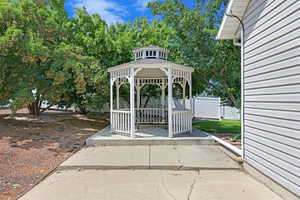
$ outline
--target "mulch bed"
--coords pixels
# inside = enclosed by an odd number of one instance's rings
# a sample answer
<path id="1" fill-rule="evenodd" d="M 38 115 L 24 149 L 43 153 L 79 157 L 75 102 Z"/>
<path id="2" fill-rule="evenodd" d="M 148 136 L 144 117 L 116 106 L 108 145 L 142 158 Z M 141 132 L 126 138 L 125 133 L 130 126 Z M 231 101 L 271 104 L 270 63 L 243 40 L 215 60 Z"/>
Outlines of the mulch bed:
<path id="1" fill-rule="evenodd" d="M 10 111 L 2 109 L 0 111 L 0 200 L 12 200 L 17 198 L 31 188 L 50 172 L 59 164 L 67 158 L 84 144 L 86 138 L 105 127 L 108 123 L 107 117 L 102 115 L 93 115 L 88 117 L 74 113 L 48 112 L 37 118 L 28 115 L 26 110 L 22 110 L 15 116 L 10 116 Z"/>

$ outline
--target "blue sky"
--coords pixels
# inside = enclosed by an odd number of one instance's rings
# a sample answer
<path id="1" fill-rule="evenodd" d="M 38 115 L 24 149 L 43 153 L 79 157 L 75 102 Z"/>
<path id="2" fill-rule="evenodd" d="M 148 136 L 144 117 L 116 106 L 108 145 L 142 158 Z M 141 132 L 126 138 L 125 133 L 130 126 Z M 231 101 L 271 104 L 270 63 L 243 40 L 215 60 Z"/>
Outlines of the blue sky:
<path id="1" fill-rule="evenodd" d="M 133 21 L 135 18 L 143 16 L 150 19 L 152 18 L 151 11 L 146 8 L 147 2 L 155 0 L 66 0 L 65 8 L 71 18 L 74 14 L 74 9 L 78 8 L 85 7 L 90 14 L 94 14 L 96 13 L 100 15 L 108 24 L 112 24 L 118 22 L 120 23 Z M 183 2 L 189 6 L 193 5 L 194 0 L 183 0 Z"/>

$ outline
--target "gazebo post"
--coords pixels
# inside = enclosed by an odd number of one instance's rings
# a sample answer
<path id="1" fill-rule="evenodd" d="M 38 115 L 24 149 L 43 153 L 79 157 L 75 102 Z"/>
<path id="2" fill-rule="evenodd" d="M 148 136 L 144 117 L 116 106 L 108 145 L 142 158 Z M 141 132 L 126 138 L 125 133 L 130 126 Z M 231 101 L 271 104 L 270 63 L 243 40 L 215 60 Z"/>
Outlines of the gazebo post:
<path id="1" fill-rule="evenodd" d="M 131 126 L 130 124 L 131 129 L 130 131 L 131 137 L 134 137 L 135 129 L 135 107 L 134 103 L 135 99 L 134 96 L 135 98 L 134 89 L 135 83 L 134 78 L 135 74 L 134 72 L 134 68 L 132 68 L 134 67 L 130 68 L 130 106 L 131 122 L 130 120 Z"/>
<path id="2" fill-rule="evenodd" d="M 120 98 L 119 91 L 120 85 L 118 81 L 116 81 L 116 108 L 119 109 L 120 105 Z"/>
<path id="3" fill-rule="evenodd" d="M 191 111 L 190 117 L 191 115 L 190 124 L 191 122 L 190 127 L 190 133 L 192 133 L 192 128 L 193 114 L 193 106 L 192 91 L 192 79 L 190 74 L 189 79 L 190 79 L 188 85 L 189 83 L 189 91 L 190 105 L 190 113 Z"/>
<path id="4" fill-rule="evenodd" d="M 163 85 L 161 88 L 162 92 L 161 97 L 161 103 L 163 107 L 165 104 L 165 88 L 167 88 Z"/>
<path id="5" fill-rule="evenodd" d="M 169 137 L 171 138 L 173 137 L 172 126 L 173 128 L 172 121 L 172 97 L 173 99 L 172 90 L 173 81 L 172 76 L 172 71 L 169 66 L 168 71 L 168 129 Z"/>
<path id="6" fill-rule="evenodd" d="M 163 107 L 165 104 L 165 90 L 167 85 L 166 84 L 166 80 L 164 79 L 162 79 L 162 83 L 160 85 L 161 91 L 162 89 L 161 96 L 161 103 Z"/>
<path id="7" fill-rule="evenodd" d="M 113 113 L 113 83 L 114 83 L 112 78 L 110 78 L 110 119 L 113 120 L 112 111 Z M 111 128 L 110 126 L 112 132 L 113 130 L 113 123 L 111 120 Z"/>
<path id="8" fill-rule="evenodd" d="M 140 99 L 141 101 L 140 96 L 140 90 L 141 90 L 140 86 L 136 86 L 137 94 L 137 109 L 141 108 L 140 107 Z"/>
<path id="9" fill-rule="evenodd" d="M 186 108 L 186 81 L 184 81 L 182 85 L 183 91 L 183 104 L 185 110 Z"/>

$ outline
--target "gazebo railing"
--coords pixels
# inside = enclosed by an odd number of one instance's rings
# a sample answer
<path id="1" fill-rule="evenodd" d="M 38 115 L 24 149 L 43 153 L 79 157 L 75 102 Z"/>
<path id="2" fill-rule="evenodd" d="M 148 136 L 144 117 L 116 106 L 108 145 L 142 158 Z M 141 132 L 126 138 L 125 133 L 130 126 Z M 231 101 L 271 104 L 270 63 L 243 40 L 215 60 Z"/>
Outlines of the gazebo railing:
<path id="1" fill-rule="evenodd" d="M 130 123 L 131 115 L 130 111 L 126 110 L 112 110 L 111 113 L 111 127 L 113 131 L 125 133 L 130 133 L 131 127 Z"/>
<path id="2" fill-rule="evenodd" d="M 192 128 L 191 122 L 192 118 L 191 111 L 189 110 L 173 110 L 172 113 L 172 130 L 173 134 L 177 134 L 187 132 L 189 132 Z"/>
<path id="3" fill-rule="evenodd" d="M 136 124 L 164 124 L 168 123 L 168 113 L 166 109 L 162 108 L 137 108 L 136 111 Z M 190 110 L 172 110 L 172 131 L 174 135 L 182 133 L 190 132 L 192 128 L 191 119 L 192 121 L 192 115 Z M 131 114 L 129 110 L 112 110 L 111 115 L 111 127 L 113 131 L 117 132 L 126 133 L 130 134 L 131 126 Z"/>
<path id="4" fill-rule="evenodd" d="M 163 124 L 167 123 L 168 113 L 167 115 L 167 110 L 163 108 L 137 108 L 136 111 L 136 122 L 139 124 L 145 123 L 154 124 Z"/>

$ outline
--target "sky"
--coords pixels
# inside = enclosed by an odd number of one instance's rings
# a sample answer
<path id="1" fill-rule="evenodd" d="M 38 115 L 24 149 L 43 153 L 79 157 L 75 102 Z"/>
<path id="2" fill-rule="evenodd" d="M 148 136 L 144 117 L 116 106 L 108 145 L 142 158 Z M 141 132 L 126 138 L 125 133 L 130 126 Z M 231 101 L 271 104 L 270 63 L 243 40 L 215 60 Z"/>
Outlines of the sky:
<path id="1" fill-rule="evenodd" d="M 151 10 L 146 7 L 147 3 L 155 0 L 66 0 L 65 7 L 68 13 L 69 18 L 70 17 L 74 16 L 74 9 L 79 8 L 85 7 L 89 14 L 99 14 L 108 24 L 121 23 L 132 22 L 135 18 L 140 17 L 145 17 L 152 20 Z M 191 7 L 194 3 L 193 4 L 194 0 L 181 0 L 186 4 Z M 162 1 L 164 0 L 159 0 Z"/>

